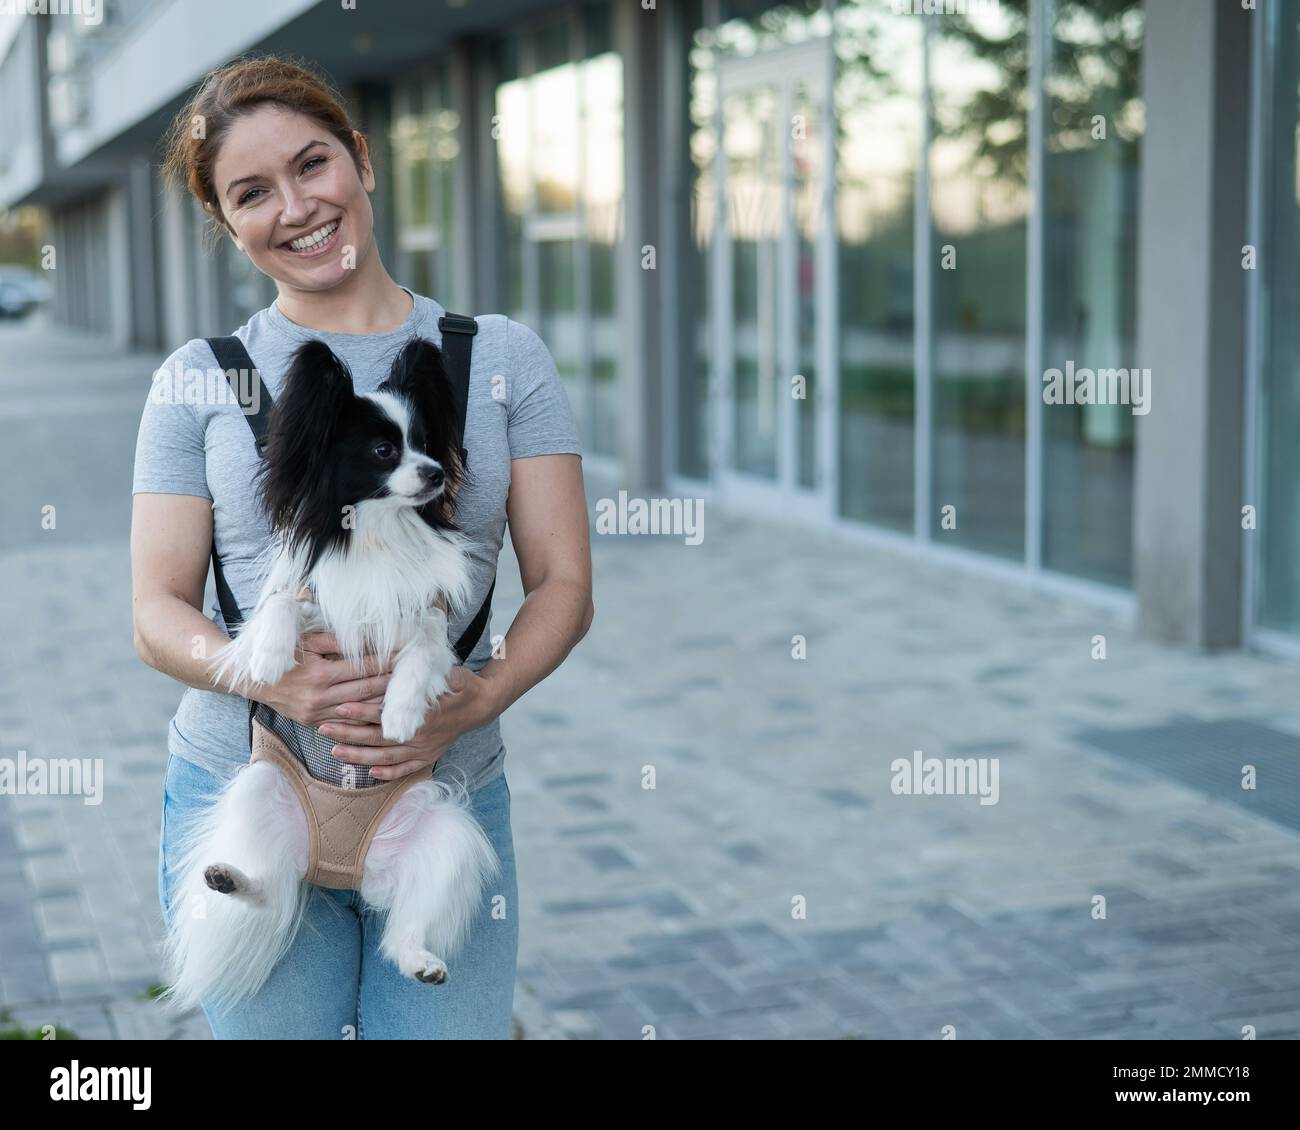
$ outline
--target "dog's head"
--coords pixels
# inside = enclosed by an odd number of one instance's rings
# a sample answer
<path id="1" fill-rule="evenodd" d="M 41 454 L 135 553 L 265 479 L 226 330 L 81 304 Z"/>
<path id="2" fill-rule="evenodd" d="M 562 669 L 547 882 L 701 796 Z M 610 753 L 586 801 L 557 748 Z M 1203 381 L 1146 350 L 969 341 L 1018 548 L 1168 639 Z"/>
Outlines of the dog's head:
<path id="1" fill-rule="evenodd" d="M 407 343 L 393 361 L 388 377 L 373 393 L 357 394 L 348 366 L 321 340 L 306 341 L 296 352 L 269 418 L 258 489 L 274 529 L 310 546 L 313 564 L 327 546 L 344 543 L 350 532 L 394 510 L 411 507 L 434 528 L 453 528 L 454 501 L 465 471 L 460 459 L 461 441 L 454 397 L 441 351 L 429 340 L 416 338 Z"/>

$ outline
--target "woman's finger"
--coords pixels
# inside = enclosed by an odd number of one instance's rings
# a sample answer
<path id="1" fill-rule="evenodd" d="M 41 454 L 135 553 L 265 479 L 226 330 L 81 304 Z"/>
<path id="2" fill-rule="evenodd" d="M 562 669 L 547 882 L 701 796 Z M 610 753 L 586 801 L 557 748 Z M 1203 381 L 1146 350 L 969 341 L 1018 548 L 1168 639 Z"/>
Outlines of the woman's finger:
<path id="1" fill-rule="evenodd" d="M 426 762 L 420 761 L 408 761 L 402 763 L 382 767 L 377 773 L 373 766 L 370 770 L 370 775 L 381 780 L 393 780 L 419 771 L 430 772 L 433 767 Z"/>
<path id="2" fill-rule="evenodd" d="M 361 703 L 379 697 L 381 701 L 391 679 L 391 674 L 385 673 L 366 678 L 336 683 L 323 688 L 323 705 L 332 712 L 334 708 L 343 703 Z"/>
<path id="3" fill-rule="evenodd" d="M 347 710 L 347 714 L 338 716 L 349 722 L 357 723 L 380 724 L 383 705 L 383 696 L 364 702 L 351 702 L 342 704 L 335 708 L 336 715 L 344 706 Z"/>
<path id="4" fill-rule="evenodd" d="M 386 742 L 379 734 L 383 745 L 364 745 L 353 743 L 336 744 L 332 749 L 332 755 L 339 760 L 371 767 L 379 765 L 402 764 L 412 752 L 409 746 Z"/>
<path id="5" fill-rule="evenodd" d="M 394 746 L 398 744 L 385 739 L 380 726 L 332 720 L 319 725 L 317 729 L 322 736 L 342 743 L 369 747 Z"/>
<path id="6" fill-rule="evenodd" d="M 322 631 L 307 633 L 303 636 L 300 643 L 303 650 L 310 651 L 323 655 L 330 655 L 339 654 L 340 648 L 334 632 Z"/>
<path id="7" fill-rule="evenodd" d="M 330 682 L 336 684 L 376 675 L 385 674 L 392 670 L 387 657 L 366 654 L 358 667 L 343 659 L 332 661 L 324 674 Z"/>

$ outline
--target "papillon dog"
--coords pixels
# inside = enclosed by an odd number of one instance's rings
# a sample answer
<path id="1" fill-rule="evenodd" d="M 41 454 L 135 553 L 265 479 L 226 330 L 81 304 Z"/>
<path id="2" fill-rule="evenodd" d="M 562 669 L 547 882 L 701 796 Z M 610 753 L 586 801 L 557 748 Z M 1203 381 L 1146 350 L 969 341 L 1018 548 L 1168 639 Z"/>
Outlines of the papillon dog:
<path id="1" fill-rule="evenodd" d="M 341 657 L 359 666 L 366 652 L 395 659 L 380 715 L 383 736 L 399 744 L 413 738 L 444 691 L 457 657 L 448 633 L 448 611 L 465 607 L 471 594 L 466 538 L 454 523 L 455 499 L 465 474 L 455 400 L 439 348 L 418 337 L 403 346 L 384 382 L 373 393 L 357 393 L 347 366 L 319 339 L 298 347 L 271 413 L 256 488 L 273 532 L 262 562 L 267 574 L 251 617 L 208 664 L 216 683 L 232 688 L 276 683 L 293 668 L 301 636 L 312 631 L 334 632 Z M 309 896 L 307 815 L 285 772 L 266 760 L 244 766 L 183 836 L 174 911 L 164 946 L 173 981 L 165 996 L 177 1004 L 231 1006 L 257 991 L 289 949 Z M 412 979 L 439 984 L 447 978 L 446 959 L 462 945 L 480 905 L 484 884 L 499 873 L 499 859 L 473 814 L 465 787 L 429 776 L 408 788 L 388 809 L 366 853 L 360 894 L 368 905 L 388 912 L 380 951 Z"/>

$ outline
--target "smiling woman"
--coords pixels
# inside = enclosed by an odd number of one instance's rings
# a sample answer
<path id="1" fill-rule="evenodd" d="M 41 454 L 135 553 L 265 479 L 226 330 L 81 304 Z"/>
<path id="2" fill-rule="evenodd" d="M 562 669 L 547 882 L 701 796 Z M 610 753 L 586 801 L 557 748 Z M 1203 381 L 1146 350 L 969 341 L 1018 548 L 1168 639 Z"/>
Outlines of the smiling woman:
<path id="1" fill-rule="evenodd" d="M 249 706 L 255 702 L 317 733 L 336 759 L 364 779 L 387 783 L 416 773 L 461 782 L 503 868 L 473 916 L 466 945 L 447 962 L 449 977 L 436 987 L 402 976 L 381 950 L 386 914 L 353 890 L 306 884 L 304 919 L 264 987 L 237 1008 L 201 1001 L 216 1038 L 336 1038 L 350 1030 L 359 1038 L 499 1038 L 509 1035 L 518 936 L 516 879 L 499 715 L 561 663 L 592 622 L 590 547 L 578 438 L 554 358 L 533 330 L 499 313 L 445 323 L 442 304 L 395 282 L 380 259 L 370 199 L 377 183 L 368 148 L 329 82 L 298 61 L 271 56 L 236 61 L 208 76 L 172 123 L 165 170 L 205 208 L 218 238 L 225 237 L 277 286 L 278 298 L 232 332 L 254 363 L 271 404 L 280 404 L 292 359 L 306 341 L 321 341 L 348 367 L 358 396 L 374 394 L 394 359 L 414 337 L 442 348 L 444 326 L 473 334 L 462 438 L 470 472 L 456 498 L 455 522 L 468 540 L 469 599 L 447 616 L 449 634 L 459 640 L 490 593 L 508 524 L 525 599 L 504 637 L 493 636 L 491 621 L 409 742 L 387 741 L 379 724 L 396 656 L 367 655 L 360 665 L 340 657 L 340 641 L 328 630 L 304 635 L 295 666 L 276 683 L 243 685 L 232 695 L 213 684 L 207 660 L 230 640 L 222 614 L 202 612 L 209 558 L 217 550 L 232 606 L 244 619 L 256 605 L 272 531 L 254 485 L 261 462 L 248 421 L 224 391 L 207 399 L 151 395 L 145 404 L 136 449 L 132 543 L 135 646 L 143 660 L 189 686 L 169 727 L 158 891 L 165 919 L 186 913 L 178 880 L 184 848 L 206 813 L 249 765 Z M 166 373 L 210 370 L 216 361 L 208 341 L 198 337 L 177 348 L 160 369 Z"/>
<path id="2" fill-rule="evenodd" d="M 352 127 L 336 92 L 307 66 L 271 56 L 243 61 L 213 75 L 173 124 L 165 172 L 188 188 L 206 209 L 218 235 L 224 231 L 255 267 L 278 283 L 280 309 L 292 320 L 311 326 L 303 317 L 322 317 L 320 325 L 357 334 L 390 329 L 412 310 L 385 269 L 375 246 L 371 200 L 376 184 L 366 138 Z M 354 284 L 343 294 L 336 289 L 347 279 Z M 371 297 L 358 303 L 360 293 Z"/>

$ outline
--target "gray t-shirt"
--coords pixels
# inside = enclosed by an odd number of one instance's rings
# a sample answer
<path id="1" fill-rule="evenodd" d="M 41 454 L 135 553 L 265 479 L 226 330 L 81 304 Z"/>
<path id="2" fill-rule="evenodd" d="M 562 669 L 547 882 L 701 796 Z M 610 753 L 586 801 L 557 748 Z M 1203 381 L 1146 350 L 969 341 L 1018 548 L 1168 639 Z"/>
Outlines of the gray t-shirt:
<path id="1" fill-rule="evenodd" d="M 261 586 L 269 524 L 257 502 L 253 479 L 259 461 L 248 422 L 204 339 L 193 339 L 174 352 L 154 375 L 136 441 L 133 492 L 192 494 L 213 501 L 214 539 L 228 583 L 244 616 L 251 615 Z M 568 400 L 551 353 L 534 331 L 502 314 L 480 315 L 473 346 L 465 437 L 470 475 L 458 496 L 457 523 L 472 539 L 473 594 L 467 607 L 451 618 L 451 639 L 461 636 L 488 592 L 503 541 L 512 460 L 548 454 L 581 452 Z M 274 403 L 292 355 L 303 340 L 322 339 L 349 365 L 358 392 L 373 391 L 386 377 L 393 359 L 410 337 L 422 336 L 441 346 L 438 318 L 446 311 L 437 302 L 404 289 L 415 301 L 411 314 L 397 330 L 373 334 L 322 332 L 293 324 L 273 303 L 236 330 Z M 228 780 L 249 759 L 247 699 L 228 694 L 188 688 L 169 727 L 168 751 Z M 497 720 L 462 736 L 437 763 L 436 777 L 450 776 L 476 790 L 502 774 L 505 751 Z M 491 620 L 466 665 L 477 672 L 491 659 Z M 225 627 L 219 608 L 214 602 L 212 620 Z"/>

